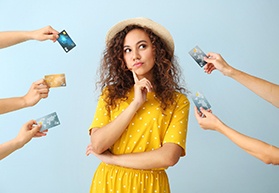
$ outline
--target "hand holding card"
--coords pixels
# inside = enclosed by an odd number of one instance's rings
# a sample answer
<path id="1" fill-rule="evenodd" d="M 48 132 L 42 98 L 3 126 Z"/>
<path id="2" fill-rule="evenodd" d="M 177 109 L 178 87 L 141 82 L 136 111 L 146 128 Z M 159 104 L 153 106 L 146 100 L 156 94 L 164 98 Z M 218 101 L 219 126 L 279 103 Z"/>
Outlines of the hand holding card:
<path id="1" fill-rule="evenodd" d="M 64 30 L 58 34 L 59 36 L 57 40 L 60 44 L 66 53 L 68 52 L 76 46 L 76 45 L 65 30 Z"/>
<path id="2" fill-rule="evenodd" d="M 205 53 L 197 46 L 195 47 L 191 50 L 190 49 L 189 53 L 192 57 L 198 64 L 201 68 L 207 64 L 208 63 L 204 61 L 204 57 L 207 57 Z"/>
<path id="3" fill-rule="evenodd" d="M 45 78 L 44 78 L 47 84 L 50 88 L 55 87 L 65 87 L 66 85 L 66 83 L 65 74 L 53 74 L 51 75 L 45 75 Z"/>
<path id="4" fill-rule="evenodd" d="M 207 110 L 211 108 L 211 106 L 207 100 L 202 93 L 198 92 L 197 91 L 195 95 L 192 95 L 192 99 L 196 106 L 199 112 L 200 112 L 200 108 L 202 107 L 203 109 Z"/>
<path id="5" fill-rule="evenodd" d="M 42 132 L 46 130 L 56 126 L 60 124 L 60 121 L 59 120 L 56 112 L 54 112 L 50 114 L 40 118 L 36 120 L 37 124 L 41 124 L 42 126 L 40 130 Z"/>

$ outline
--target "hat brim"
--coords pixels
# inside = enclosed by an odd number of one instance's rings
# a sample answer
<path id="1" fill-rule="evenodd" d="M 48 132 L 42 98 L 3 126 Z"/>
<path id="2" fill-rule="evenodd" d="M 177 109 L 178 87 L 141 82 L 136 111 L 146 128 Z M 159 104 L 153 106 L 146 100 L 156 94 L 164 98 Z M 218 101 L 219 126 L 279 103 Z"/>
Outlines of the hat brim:
<path id="1" fill-rule="evenodd" d="M 159 24 L 147 18 L 139 17 L 140 18 L 135 18 L 124 20 L 116 24 L 107 32 L 106 39 L 106 43 L 107 43 L 119 32 L 129 25 L 138 25 L 142 27 L 146 27 L 150 29 L 166 43 L 169 48 L 169 50 L 170 48 L 173 54 L 174 52 L 174 42 L 172 37 L 170 33 L 166 28 Z"/>

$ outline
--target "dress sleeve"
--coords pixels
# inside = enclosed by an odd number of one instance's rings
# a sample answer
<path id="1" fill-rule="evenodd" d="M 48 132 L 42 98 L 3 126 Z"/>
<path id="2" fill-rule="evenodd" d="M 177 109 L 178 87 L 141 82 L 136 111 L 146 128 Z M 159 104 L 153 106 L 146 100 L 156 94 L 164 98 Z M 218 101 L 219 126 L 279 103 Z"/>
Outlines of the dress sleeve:
<path id="1" fill-rule="evenodd" d="M 185 95 L 181 94 L 178 99 L 177 102 L 175 109 L 174 107 L 173 115 L 170 122 L 169 126 L 164 137 L 163 144 L 168 143 L 174 143 L 182 147 L 184 151 L 183 150 L 182 156 L 186 156 L 186 140 L 188 124 L 188 120 L 190 104 L 189 101 Z"/>
<path id="2" fill-rule="evenodd" d="M 105 95 L 104 93 L 99 97 L 98 102 L 94 116 L 93 120 L 89 128 L 90 131 L 93 128 L 99 128 L 109 123 L 110 121 L 110 114 L 108 110 L 106 108 Z"/>

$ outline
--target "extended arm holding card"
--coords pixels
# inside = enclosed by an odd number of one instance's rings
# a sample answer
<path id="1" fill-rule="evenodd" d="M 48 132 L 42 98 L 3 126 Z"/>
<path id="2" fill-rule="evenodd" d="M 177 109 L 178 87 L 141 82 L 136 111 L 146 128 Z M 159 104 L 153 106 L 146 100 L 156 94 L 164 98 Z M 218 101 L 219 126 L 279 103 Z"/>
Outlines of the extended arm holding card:
<path id="1" fill-rule="evenodd" d="M 46 27 L 37 30 L 31 31 L 14 31 L 0 32 L 0 48 L 3 48 L 11 46 L 30 40 L 39 40 L 37 41 L 52 40 L 54 43 L 58 37 L 58 31 L 57 31 L 50 26 L 46 26 Z"/>
<path id="2" fill-rule="evenodd" d="M 49 89 L 44 80 L 42 79 L 33 83 L 30 88 L 27 94 L 21 97 L 17 97 L 2 99 L 0 99 L 0 114 L 2 114 L 17 110 L 27 107 L 33 106 L 39 102 L 42 98 L 46 98 L 48 97 Z"/>
<path id="3" fill-rule="evenodd" d="M 206 115 L 203 118 L 201 115 L 198 111 L 196 107 L 195 109 L 195 115 L 201 128 L 206 129 L 214 130 L 219 132 L 227 137 L 233 142 L 248 153 L 254 156 L 262 161 L 267 164 L 279 165 L 279 148 L 275 147 L 257 139 L 247 136 L 236 131 L 226 125 L 210 112 L 207 111 L 203 109 L 201 109 L 202 114 Z"/>
<path id="4" fill-rule="evenodd" d="M 226 76 L 230 77 L 242 84 L 249 89 L 259 96 L 261 97 L 275 106 L 279 108 L 279 85 L 277 85 L 257 77 L 248 74 L 232 67 L 224 60 L 220 54 L 212 53 L 208 53 L 208 58 L 205 57 L 204 60 L 208 63 L 205 67 L 204 69 L 206 73 L 210 74 L 213 70 L 217 69 L 218 70 Z"/>
<path id="5" fill-rule="evenodd" d="M 16 150 L 21 148 L 27 143 L 34 137 L 38 137 L 45 136 L 46 134 L 39 131 L 41 127 L 41 125 L 33 125 L 37 123 L 36 122 L 32 120 L 23 125 L 18 134 L 15 138 L 9 141 L 2 144 L 0 144 L 0 160 L 1 160 L 9 155 Z"/>

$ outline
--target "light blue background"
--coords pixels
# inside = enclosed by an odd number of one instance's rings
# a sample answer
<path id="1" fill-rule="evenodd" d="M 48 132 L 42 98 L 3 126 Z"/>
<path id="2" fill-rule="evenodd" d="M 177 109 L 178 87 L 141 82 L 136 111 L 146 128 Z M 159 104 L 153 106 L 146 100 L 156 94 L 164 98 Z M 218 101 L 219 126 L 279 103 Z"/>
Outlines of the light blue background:
<path id="1" fill-rule="evenodd" d="M 85 150 L 89 141 L 88 128 L 94 115 L 98 94 L 95 90 L 96 73 L 104 46 L 104 40 L 107 30 L 118 21 L 129 18 L 141 16 L 148 17 L 167 27 L 172 34 L 176 44 L 175 54 L 178 56 L 188 88 L 193 92 L 200 91 L 204 93 L 211 104 L 213 112 L 221 118 L 225 123 L 241 132 L 279 147 L 279 110 L 233 80 L 223 76 L 219 71 L 207 76 L 188 54 L 188 51 L 197 45 L 206 52 L 212 51 L 220 53 L 234 67 L 275 83 L 279 84 L 279 23 L 279 1 L 269 0 L 223 1 L 219 0 L 207 1 L 158 0 L 126 1 L 97 1 L 83 0 L 75 1 L 63 0 L 33 1 L 29 0 L 21 1 L 0 1 L 0 31 L 37 29 L 49 25 L 60 31 L 65 29 L 78 46 L 66 54 L 58 43 L 31 41 L 8 48 L 0 50 L 1 77 L 0 86 L 0 98 L 25 95 L 32 83 L 48 74 L 66 73 L 67 87 L 51 89 L 48 98 L 39 102 L 36 106 L 0 116 L 0 144 L 15 137 L 22 124 L 28 121 L 56 111 L 62 124 L 50 130 L 47 137 L 33 140 L 24 147 L 0 162 L 0 193 L 34 192 L 47 193 L 84 193 L 88 192 L 93 174 L 99 162 L 94 156 L 85 157 Z M 176 166 L 168 169 L 172 192 L 177 193 L 185 192 L 198 193 L 261 193 L 265 192 L 272 193 L 279 192 L 279 167 L 267 165 L 246 153 L 222 135 L 216 132 L 202 130 L 198 125 L 193 113 L 193 104 L 191 100 L 191 104 L 187 142 L 187 156 L 182 158 Z"/>

